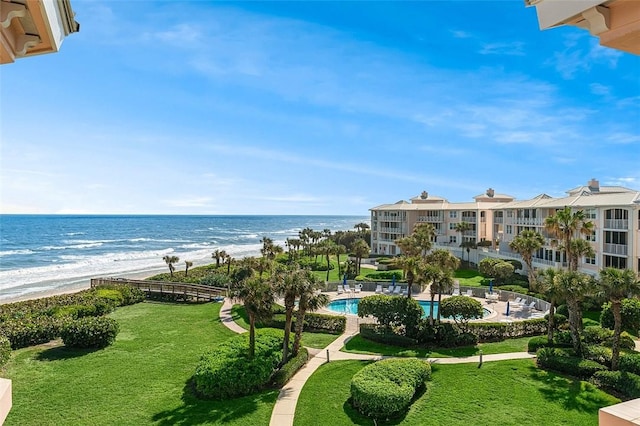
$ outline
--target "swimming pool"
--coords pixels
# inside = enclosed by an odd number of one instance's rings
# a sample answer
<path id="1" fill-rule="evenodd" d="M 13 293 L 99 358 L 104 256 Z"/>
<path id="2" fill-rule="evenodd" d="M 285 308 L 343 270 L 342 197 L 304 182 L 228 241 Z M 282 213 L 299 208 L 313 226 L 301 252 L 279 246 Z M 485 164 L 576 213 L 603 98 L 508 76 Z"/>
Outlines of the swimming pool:
<path id="1" fill-rule="evenodd" d="M 347 299 L 341 299 L 332 301 L 327 307 L 328 310 L 342 314 L 346 314 L 357 315 L 359 300 L 359 298 L 351 298 Z M 424 312 L 423 317 L 427 317 L 430 310 L 431 302 L 426 300 L 420 300 L 418 301 Z M 434 301 L 434 316 L 437 316 L 438 310 L 438 302 Z M 483 317 L 486 317 L 492 312 L 484 307 L 484 313 Z"/>

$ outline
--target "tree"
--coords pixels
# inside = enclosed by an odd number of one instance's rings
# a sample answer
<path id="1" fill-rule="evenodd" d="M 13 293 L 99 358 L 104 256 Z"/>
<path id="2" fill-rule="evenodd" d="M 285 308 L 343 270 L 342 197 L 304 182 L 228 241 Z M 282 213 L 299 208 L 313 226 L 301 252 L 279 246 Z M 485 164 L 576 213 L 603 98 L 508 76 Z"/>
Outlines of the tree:
<path id="1" fill-rule="evenodd" d="M 264 281 L 252 274 L 241 281 L 236 283 L 232 289 L 232 298 L 242 301 L 249 318 L 249 358 L 255 357 L 255 328 L 256 320 L 267 319 L 271 314 L 271 310 L 274 299 L 274 292 L 273 288 L 269 282 Z"/>
<path id="2" fill-rule="evenodd" d="M 556 285 L 566 300 L 569 313 L 569 323 L 573 348 L 577 356 L 582 356 L 581 330 L 582 330 L 582 315 L 581 302 L 586 296 L 594 293 L 594 282 L 592 278 L 586 274 L 571 270 L 567 271 L 563 271 L 557 274 L 554 279 L 554 285 Z"/>
<path id="3" fill-rule="evenodd" d="M 175 269 L 176 268 L 172 265 L 175 263 L 179 262 L 179 258 L 180 257 L 167 255 L 163 257 L 164 262 L 165 261 L 169 268 L 170 272 L 170 276 L 173 277 L 173 273 Z"/>
<path id="4" fill-rule="evenodd" d="M 559 304 L 563 297 L 563 292 L 554 278 L 563 271 L 559 269 L 549 268 L 540 272 L 537 278 L 537 282 L 536 286 L 546 297 L 550 304 L 548 319 L 548 340 L 549 344 L 553 344 L 553 339 L 555 327 L 555 307 Z"/>
<path id="5" fill-rule="evenodd" d="M 577 270 L 578 265 L 577 260 L 572 254 L 571 240 L 577 238 L 581 235 L 589 235 L 592 233 L 594 226 L 593 222 L 588 221 L 584 211 L 580 210 L 573 212 L 570 207 L 566 206 L 563 210 L 558 210 L 555 214 L 545 218 L 545 228 L 553 235 L 560 240 L 559 248 L 564 251 L 567 264 L 569 270 Z"/>
<path id="6" fill-rule="evenodd" d="M 193 266 L 193 262 L 189 261 L 185 261 L 185 276 L 186 278 L 188 276 L 188 272 L 189 268 Z"/>
<path id="7" fill-rule="evenodd" d="M 439 307 L 439 312 L 442 311 L 442 315 L 446 317 L 453 318 L 454 322 L 459 326 L 462 332 L 468 332 L 468 322 L 473 319 L 478 319 L 483 317 L 484 311 L 482 305 L 479 301 L 467 296 L 451 296 L 442 301 Z"/>
<path id="8" fill-rule="evenodd" d="M 430 298 L 431 302 L 429 316 L 429 321 L 430 325 L 434 325 L 434 312 L 435 298 L 438 293 L 437 290 L 437 284 L 441 279 L 441 277 L 444 273 L 438 266 L 430 264 L 424 264 L 424 266 L 420 271 L 423 277 L 423 281 L 426 283 L 430 283 Z"/>
<path id="9" fill-rule="evenodd" d="M 497 285 L 501 284 L 503 281 L 512 276 L 516 268 L 510 263 L 501 259 L 488 257 L 481 260 L 478 265 L 480 273 L 486 278 L 494 278 Z"/>
<path id="10" fill-rule="evenodd" d="M 425 260 L 428 264 L 433 265 L 441 271 L 435 275 L 436 279 L 432 285 L 431 292 L 437 292 L 439 304 L 442 299 L 442 293 L 447 292 L 453 285 L 453 273 L 460 265 L 460 260 L 447 250 L 443 249 L 437 249 L 427 255 Z M 440 321 L 441 314 L 439 309 L 437 321 Z"/>
<path id="11" fill-rule="evenodd" d="M 341 276 L 342 274 L 340 259 L 341 254 L 345 254 L 346 252 L 346 248 L 344 245 L 340 244 L 335 244 L 334 247 L 334 254 L 336 255 L 337 259 L 338 271 L 338 275 Z"/>
<path id="12" fill-rule="evenodd" d="M 421 279 L 421 278 L 417 271 L 421 262 L 421 258 L 416 256 L 412 256 L 402 255 L 399 259 L 399 263 L 401 266 L 405 275 L 408 284 L 408 288 L 407 297 L 410 298 L 412 297 L 412 287 L 414 282 L 416 278 Z"/>
<path id="13" fill-rule="evenodd" d="M 231 255 L 226 254 L 225 258 L 224 256 L 224 261 L 227 265 L 227 273 L 229 276 L 230 272 L 231 264 L 233 263 L 234 259 Z"/>
<path id="14" fill-rule="evenodd" d="M 418 244 L 417 240 L 412 236 L 405 237 L 395 240 L 395 244 L 400 248 L 401 254 L 406 256 L 411 257 L 419 256 L 421 253 L 421 249 Z"/>
<path id="15" fill-rule="evenodd" d="M 609 267 L 600 271 L 599 290 L 600 295 L 610 301 L 614 320 L 614 332 L 612 346 L 612 357 L 611 362 L 612 370 L 617 371 L 620 354 L 620 337 L 622 330 L 622 319 L 621 310 L 622 300 L 631 296 L 640 294 L 640 281 L 635 273 L 631 270 L 622 270 Z"/>
<path id="16" fill-rule="evenodd" d="M 524 230 L 513 239 L 509 244 L 510 249 L 520 254 L 527 267 L 528 273 L 529 288 L 533 291 L 535 291 L 537 282 L 535 272 L 532 265 L 533 258 L 533 254 L 543 247 L 545 241 L 543 236 L 538 232 L 530 230 Z"/>
<path id="17" fill-rule="evenodd" d="M 412 236 L 415 241 L 416 245 L 420 250 L 420 254 L 424 257 L 427 253 L 432 247 L 433 243 L 436 233 L 435 229 L 433 225 L 429 223 L 417 223 L 413 229 Z"/>
<path id="18" fill-rule="evenodd" d="M 460 233 L 460 239 L 461 243 L 460 246 L 464 248 L 463 243 L 465 242 L 463 237 L 464 233 L 473 229 L 472 223 L 464 222 L 465 221 L 455 224 L 454 229 L 455 231 Z M 462 260 L 464 260 L 463 257 Z"/>
<path id="19" fill-rule="evenodd" d="M 366 223 L 362 222 L 363 223 L 359 223 L 354 226 L 354 229 L 356 229 L 357 233 L 361 234 L 362 233 L 371 227 Z"/>
<path id="20" fill-rule="evenodd" d="M 331 240 L 326 239 L 319 244 L 318 248 L 321 254 L 325 257 L 326 261 L 326 269 L 327 267 L 326 276 L 326 281 L 329 281 L 329 276 L 331 268 L 330 257 L 335 251 L 337 245 Z"/>
<path id="21" fill-rule="evenodd" d="M 329 295 L 317 291 L 320 289 L 321 284 L 317 277 L 310 271 L 304 270 L 304 280 L 300 283 L 299 292 L 299 297 L 298 310 L 296 316 L 296 323 L 295 336 L 293 348 L 293 356 L 297 355 L 301 344 L 302 334 L 304 323 L 304 318 L 307 311 L 314 311 L 329 304 L 330 300 Z"/>
<path id="22" fill-rule="evenodd" d="M 220 264 L 220 260 L 225 258 L 226 254 L 227 253 L 223 250 L 217 249 L 212 253 L 212 258 L 216 260 L 216 268 L 219 268 Z"/>
<path id="23" fill-rule="evenodd" d="M 283 297 L 285 312 L 285 320 L 283 350 L 282 365 L 286 364 L 289 358 L 289 347 L 290 337 L 296 298 L 302 292 L 304 280 L 306 279 L 305 272 L 297 264 L 293 264 L 286 268 L 278 268 L 271 277 L 276 293 Z"/>
<path id="24" fill-rule="evenodd" d="M 582 257 L 595 257 L 595 252 L 590 243 L 583 239 L 572 239 L 570 242 L 570 247 L 571 264 L 576 271 L 579 261 Z"/>
<path id="25" fill-rule="evenodd" d="M 370 247 L 364 240 L 360 239 L 354 243 L 353 250 L 356 260 L 357 268 L 356 273 L 360 275 L 361 264 L 362 258 L 366 256 L 370 253 Z"/>

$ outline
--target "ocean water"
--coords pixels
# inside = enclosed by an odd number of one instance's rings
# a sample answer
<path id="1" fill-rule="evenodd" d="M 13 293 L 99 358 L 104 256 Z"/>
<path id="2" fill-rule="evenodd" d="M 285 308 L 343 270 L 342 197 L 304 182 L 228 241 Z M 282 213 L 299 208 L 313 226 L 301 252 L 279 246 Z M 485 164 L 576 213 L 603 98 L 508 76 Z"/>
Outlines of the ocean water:
<path id="1" fill-rule="evenodd" d="M 192 261 L 195 266 L 216 262 L 211 256 L 213 250 L 222 249 L 235 258 L 259 255 L 261 246 L 260 239 L 267 236 L 283 247 L 286 238 L 296 238 L 299 231 L 307 227 L 317 230 L 329 229 L 333 231 L 353 229 L 355 224 L 370 221 L 369 216 L 154 216 L 0 215 L 0 302 L 25 297 L 35 297 L 43 292 L 72 290 L 86 286 L 93 277 L 144 277 L 169 270 L 162 258 L 167 254 L 176 255 L 181 261 L 175 265 L 178 270 L 184 268 L 184 260 Z"/>

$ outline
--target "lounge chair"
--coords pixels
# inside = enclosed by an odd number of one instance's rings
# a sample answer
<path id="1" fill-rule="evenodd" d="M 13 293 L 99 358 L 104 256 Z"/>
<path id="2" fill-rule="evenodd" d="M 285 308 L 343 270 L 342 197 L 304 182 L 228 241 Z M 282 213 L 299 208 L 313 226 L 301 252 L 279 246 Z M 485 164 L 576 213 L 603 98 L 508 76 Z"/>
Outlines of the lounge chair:
<path id="1" fill-rule="evenodd" d="M 452 296 L 459 296 L 460 294 L 460 289 L 458 288 L 454 288 L 452 294 Z"/>
<path id="2" fill-rule="evenodd" d="M 407 296 L 408 294 L 408 287 L 404 288 L 401 289 L 401 293 L 403 296 Z"/>
<path id="3" fill-rule="evenodd" d="M 342 284 L 338 284 L 337 289 L 337 293 L 340 294 L 344 293 L 344 288 Z"/>
<path id="4" fill-rule="evenodd" d="M 345 292 L 353 293 L 355 289 L 349 285 L 344 285 Z"/>
<path id="5" fill-rule="evenodd" d="M 387 287 L 384 291 L 385 294 L 393 294 L 395 286 L 391 285 Z"/>
<path id="6" fill-rule="evenodd" d="M 523 306 L 523 309 L 526 310 L 531 311 L 529 310 L 535 309 L 536 302 L 534 301 L 533 300 L 530 304 L 526 305 Z"/>
<path id="7" fill-rule="evenodd" d="M 468 289 L 465 294 L 465 295 L 469 297 L 473 297 L 473 291 L 470 289 Z"/>
<path id="8" fill-rule="evenodd" d="M 375 291 L 376 294 L 382 294 L 383 292 L 382 285 L 377 285 Z"/>
<path id="9" fill-rule="evenodd" d="M 398 285 L 399 286 L 396 286 L 393 292 L 393 295 L 400 295 L 402 288 L 402 287 Z"/>
<path id="10" fill-rule="evenodd" d="M 522 303 L 522 298 L 520 297 L 518 297 L 514 300 L 509 301 L 510 303 L 510 305 L 521 305 Z"/>
<path id="11" fill-rule="evenodd" d="M 354 292 L 356 293 L 360 293 L 362 289 L 362 284 L 357 284 L 356 286 L 355 284 Z"/>

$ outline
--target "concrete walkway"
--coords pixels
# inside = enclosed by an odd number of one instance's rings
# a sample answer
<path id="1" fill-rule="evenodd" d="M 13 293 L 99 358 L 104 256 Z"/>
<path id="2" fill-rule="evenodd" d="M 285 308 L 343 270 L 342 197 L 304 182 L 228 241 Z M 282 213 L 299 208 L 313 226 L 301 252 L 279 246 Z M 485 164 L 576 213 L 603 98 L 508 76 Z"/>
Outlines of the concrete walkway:
<path id="1" fill-rule="evenodd" d="M 272 412 L 270 426 L 293 426 L 295 411 L 299 396 L 304 385 L 309 378 L 319 367 L 327 362 L 327 353 L 330 361 L 349 360 L 378 360 L 391 357 L 384 356 L 341 352 L 340 350 L 350 338 L 359 333 L 359 318 L 348 314 L 345 332 L 325 348 L 319 351 L 313 350 L 316 354 L 290 380 L 281 390 Z M 229 298 L 225 298 L 220 313 L 220 318 L 223 324 L 233 331 L 239 333 L 243 333 L 247 331 L 239 326 L 234 322 L 231 314 L 232 302 Z M 515 359 L 526 359 L 535 358 L 534 354 L 523 352 L 483 355 L 483 362 L 497 361 Z M 432 363 L 445 364 L 472 363 L 479 363 L 480 355 L 466 357 L 452 358 L 427 358 L 426 360 Z"/>

